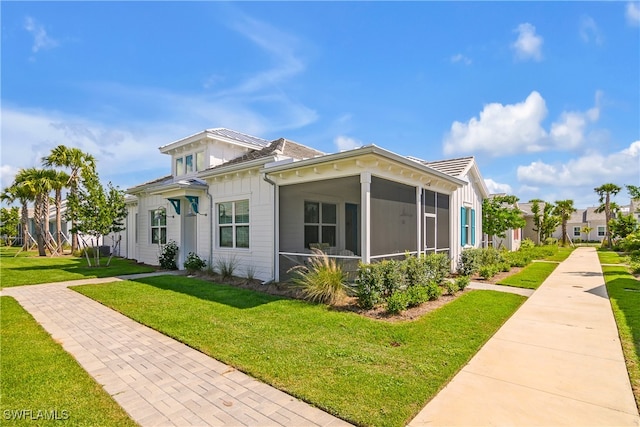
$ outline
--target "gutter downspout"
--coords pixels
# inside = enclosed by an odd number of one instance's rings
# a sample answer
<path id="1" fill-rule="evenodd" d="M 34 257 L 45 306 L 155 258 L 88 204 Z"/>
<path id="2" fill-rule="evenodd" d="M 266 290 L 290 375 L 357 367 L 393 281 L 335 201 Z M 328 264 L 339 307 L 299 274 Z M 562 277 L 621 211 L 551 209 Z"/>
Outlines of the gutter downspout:
<path id="1" fill-rule="evenodd" d="M 277 281 L 279 274 L 277 273 L 278 263 L 278 259 L 277 237 L 278 232 L 277 223 L 277 196 L 277 185 L 274 181 L 267 177 L 267 175 L 264 171 L 262 174 L 263 180 L 273 186 L 273 196 L 274 194 L 273 212 L 274 248 L 273 271 L 273 277 L 270 279 L 262 283 L 263 285 L 267 285 L 273 282 Z"/>
<path id="2" fill-rule="evenodd" d="M 209 226 L 210 230 L 209 237 L 209 257 L 208 264 L 209 268 L 212 268 L 213 254 L 213 249 L 214 229 L 213 218 L 214 220 L 213 213 L 213 198 L 209 191 L 210 187 L 207 183 L 206 193 L 209 201 Z"/>

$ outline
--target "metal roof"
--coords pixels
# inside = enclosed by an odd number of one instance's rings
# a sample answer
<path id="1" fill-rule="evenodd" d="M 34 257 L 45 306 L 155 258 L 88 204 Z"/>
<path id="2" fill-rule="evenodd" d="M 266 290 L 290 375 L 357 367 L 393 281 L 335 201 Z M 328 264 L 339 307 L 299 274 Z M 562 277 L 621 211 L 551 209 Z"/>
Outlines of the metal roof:
<path id="1" fill-rule="evenodd" d="M 233 130 L 225 128 L 214 128 L 212 129 L 207 129 L 206 132 L 219 136 L 227 138 L 241 142 L 248 143 L 261 146 L 265 146 L 269 145 L 270 141 L 257 137 L 246 134 Z"/>

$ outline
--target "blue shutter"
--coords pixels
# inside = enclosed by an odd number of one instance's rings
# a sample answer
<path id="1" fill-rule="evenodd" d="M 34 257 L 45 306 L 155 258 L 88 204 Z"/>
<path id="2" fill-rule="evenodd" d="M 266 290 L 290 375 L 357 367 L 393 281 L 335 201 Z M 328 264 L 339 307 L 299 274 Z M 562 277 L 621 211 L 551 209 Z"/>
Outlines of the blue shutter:
<path id="1" fill-rule="evenodd" d="M 461 214 L 461 245 L 464 247 L 467 243 L 467 231 L 466 227 L 467 223 L 466 224 L 467 219 L 466 214 L 466 209 L 465 207 L 461 207 L 460 216 Z"/>
<path id="2" fill-rule="evenodd" d="M 471 245 L 475 247 L 476 241 L 476 233 L 475 214 L 475 210 L 471 208 L 471 227 L 470 225 L 471 231 Z"/>

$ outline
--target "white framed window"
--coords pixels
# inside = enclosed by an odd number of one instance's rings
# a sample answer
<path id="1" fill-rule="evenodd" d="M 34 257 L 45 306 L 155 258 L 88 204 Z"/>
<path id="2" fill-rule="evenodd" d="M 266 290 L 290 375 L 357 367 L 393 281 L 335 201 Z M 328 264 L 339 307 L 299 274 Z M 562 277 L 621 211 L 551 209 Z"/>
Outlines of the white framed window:
<path id="1" fill-rule="evenodd" d="M 606 227 L 604 226 L 598 226 L 597 229 L 597 236 L 600 237 L 604 237 L 606 234 Z"/>
<path id="2" fill-rule="evenodd" d="M 205 160 L 204 153 L 205 152 L 196 152 L 195 155 L 195 163 L 196 171 L 201 171 L 205 169 L 204 158 Z"/>
<path id="3" fill-rule="evenodd" d="M 304 201 L 304 242 L 305 248 L 310 248 L 312 245 L 321 243 L 330 247 L 336 247 L 337 225 L 337 205 L 333 203 L 326 203 L 310 201 Z"/>
<path id="4" fill-rule="evenodd" d="M 184 165 L 184 160 L 181 156 L 180 158 L 176 158 L 175 164 L 176 172 L 175 171 L 177 177 L 178 176 L 185 174 Z"/>
<path id="5" fill-rule="evenodd" d="M 218 220 L 218 245 L 222 248 L 249 248 L 250 237 L 249 234 L 250 228 L 249 221 L 250 217 L 249 212 L 249 200 L 242 200 L 238 201 L 223 202 L 217 204 Z"/>
<path id="6" fill-rule="evenodd" d="M 194 158 L 193 154 L 190 154 L 185 156 L 185 172 L 186 174 L 193 173 L 194 171 Z"/>
<path id="7" fill-rule="evenodd" d="M 580 237 L 581 235 L 581 227 L 577 226 L 574 226 L 573 229 L 573 236 L 576 237 Z"/>
<path id="8" fill-rule="evenodd" d="M 159 208 L 154 210 L 150 211 L 151 237 L 151 244 L 166 244 L 167 242 L 166 212 L 166 208 Z"/>

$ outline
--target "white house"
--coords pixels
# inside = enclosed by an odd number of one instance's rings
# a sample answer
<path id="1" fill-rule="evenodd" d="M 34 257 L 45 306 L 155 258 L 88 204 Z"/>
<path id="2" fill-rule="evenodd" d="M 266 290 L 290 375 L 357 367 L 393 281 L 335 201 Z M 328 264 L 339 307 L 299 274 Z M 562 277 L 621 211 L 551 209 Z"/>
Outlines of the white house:
<path id="1" fill-rule="evenodd" d="M 349 265 L 412 253 L 445 252 L 453 259 L 453 268 L 463 247 L 478 247 L 481 242 L 481 201 L 489 195 L 473 157 L 433 162 L 405 157 L 374 145 L 328 154 L 285 139 L 270 141 L 223 128 L 207 130 L 160 147 L 161 152 L 171 156 L 171 174 L 129 189 L 127 229 L 122 255 L 148 264 L 157 264 L 162 245 L 173 239 L 180 248 L 178 264 L 182 266 L 188 253 L 195 252 L 212 266 L 219 260 L 235 260 L 238 273 L 266 281 L 279 280 L 290 267 L 310 256 L 311 248 L 318 247 Z"/>

